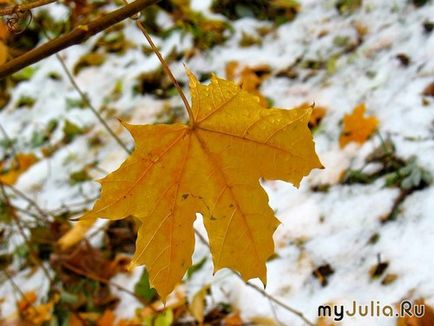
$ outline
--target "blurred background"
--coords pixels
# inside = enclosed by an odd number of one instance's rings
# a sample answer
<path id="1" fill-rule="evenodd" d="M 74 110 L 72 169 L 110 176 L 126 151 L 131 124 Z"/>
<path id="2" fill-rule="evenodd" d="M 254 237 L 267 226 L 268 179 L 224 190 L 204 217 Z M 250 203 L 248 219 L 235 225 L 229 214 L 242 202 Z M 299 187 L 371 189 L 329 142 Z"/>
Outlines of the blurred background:
<path id="1" fill-rule="evenodd" d="M 246 284 L 229 269 L 212 275 L 213 268 L 200 215 L 194 225 L 199 232 L 192 267 L 164 305 L 150 285 L 145 268 L 125 269 L 135 249 L 136 227 L 132 219 L 110 222 L 102 219 L 91 225 L 74 221 L 93 204 L 99 193 L 97 180 L 119 167 L 135 144 L 118 119 L 136 124 L 186 122 L 182 101 L 140 30 L 128 19 L 78 44 L 0 80 L 0 325 L 335 325 L 333 318 L 319 318 L 319 305 L 351 307 L 353 300 L 362 305 L 373 301 L 396 307 L 404 299 L 426 306 L 424 318 L 346 317 L 340 325 L 434 325 L 434 259 L 434 190 L 432 180 L 434 169 L 434 6 L 431 0 L 255 0 L 251 1 L 163 0 L 143 11 L 138 19 L 145 25 L 183 89 L 188 93 L 184 63 L 205 84 L 213 73 L 242 85 L 266 107 L 290 108 L 302 105 L 315 105 L 309 123 L 324 170 L 314 170 L 297 189 L 283 182 L 262 180 L 280 225 L 274 236 L 276 254 L 267 262 L 268 278 L 266 290 L 257 279 Z M 0 23 L 0 65 L 46 42 L 125 5 L 122 1 L 64 0 L 5 16 Z M 0 8 L 17 4 L 8 0 L 0 0 Z"/>

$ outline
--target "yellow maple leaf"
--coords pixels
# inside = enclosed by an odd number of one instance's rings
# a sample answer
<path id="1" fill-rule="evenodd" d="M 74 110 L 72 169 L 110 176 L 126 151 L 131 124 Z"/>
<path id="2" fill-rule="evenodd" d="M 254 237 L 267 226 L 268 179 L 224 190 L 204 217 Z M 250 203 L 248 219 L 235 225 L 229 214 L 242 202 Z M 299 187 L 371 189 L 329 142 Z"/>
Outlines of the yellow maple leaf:
<path id="1" fill-rule="evenodd" d="M 374 116 L 364 117 L 366 108 L 364 102 L 355 108 L 351 114 L 346 114 L 343 119 L 343 129 L 339 141 L 341 148 L 345 147 L 348 143 L 352 142 L 363 143 L 368 139 L 377 128 L 379 122 Z"/>
<path id="2" fill-rule="evenodd" d="M 28 170 L 32 165 L 38 161 L 37 157 L 33 153 L 28 154 L 20 153 L 15 156 L 15 160 L 12 164 L 12 166 L 10 169 L 4 170 L 4 166 L 0 162 L 0 183 L 11 185 L 15 184 L 21 174 Z"/>
<path id="3" fill-rule="evenodd" d="M 115 320 L 116 318 L 112 310 L 108 309 L 107 308 L 98 320 L 97 319 L 96 325 L 99 326 L 111 326 L 115 325 Z"/>
<path id="4" fill-rule="evenodd" d="M 312 136 L 307 126 L 311 112 L 311 108 L 290 110 L 276 109 L 267 109 L 259 104 L 258 98 L 246 92 L 233 82 L 213 77 L 210 85 L 201 85 L 189 71 L 192 99 L 190 124 L 154 125 L 135 126 L 125 124 L 135 140 L 135 151 L 117 170 L 99 181 L 102 187 L 100 198 L 83 219 L 102 217 L 117 220 L 133 215 L 139 222 L 138 235 L 132 265 L 146 265 L 149 272 L 150 282 L 163 299 L 171 292 L 190 266 L 194 245 L 193 223 L 197 213 L 202 213 L 208 233 L 215 271 L 227 267 L 237 270 L 245 280 L 256 277 L 266 282 L 266 261 L 274 252 L 272 236 L 279 223 L 268 203 L 268 197 L 259 182 L 260 178 L 284 180 L 298 186 L 303 176 L 309 174 L 311 170 L 322 166 L 314 150 Z"/>

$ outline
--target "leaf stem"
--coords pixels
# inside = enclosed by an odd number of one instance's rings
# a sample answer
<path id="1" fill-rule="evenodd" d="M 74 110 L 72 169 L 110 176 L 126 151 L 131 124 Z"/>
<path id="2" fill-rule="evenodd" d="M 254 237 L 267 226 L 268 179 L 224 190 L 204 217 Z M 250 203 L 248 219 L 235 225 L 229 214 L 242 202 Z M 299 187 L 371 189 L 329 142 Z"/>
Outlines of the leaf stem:
<path id="1" fill-rule="evenodd" d="M 56 53 L 55 55 L 57 59 L 62 67 L 68 78 L 74 88 L 79 94 L 81 98 L 98 120 L 117 143 L 127 154 L 131 154 L 131 152 L 125 144 L 115 133 L 93 105 L 88 97 L 82 90 L 79 86 L 70 72 L 64 61 L 60 55 Z"/>
<path id="2" fill-rule="evenodd" d="M 158 48 L 155 44 L 143 25 L 140 21 L 136 20 L 136 26 L 140 29 L 150 45 L 152 50 L 156 55 L 161 63 L 164 70 L 174 85 L 178 92 L 183 102 L 188 114 L 189 120 L 190 125 L 192 125 L 194 121 L 193 114 L 191 107 L 182 89 L 171 71 L 169 66 L 161 54 Z"/>
<path id="3" fill-rule="evenodd" d="M 14 211 L 12 211 L 11 216 L 17 227 L 19 232 L 27 246 L 31 257 L 34 261 L 36 263 L 40 266 L 47 279 L 52 283 L 53 281 L 48 270 L 45 266 L 43 262 L 39 257 L 35 250 L 35 246 L 32 241 L 32 239 L 27 236 L 23 227 L 20 220 Z M 9 196 L 4 188 L 4 184 L 0 183 L 0 190 L 8 207 L 12 207 L 12 205 Z"/>
<path id="4" fill-rule="evenodd" d="M 18 293 L 23 301 L 25 301 L 32 310 L 37 313 L 37 311 L 34 305 L 34 303 L 29 300 L 21 289 L 16 283 L 13 279 L 12 275 L 10 275 L 6 268 L 3 270 L 2 271 L 8 280 L 11 284 L 13 289 Z"/>
<path id="5" fill-rule="evenodd" d="M 96 117 L 98 120 L 108 132 L 115 140 L 122 149 L 129 155 L 131 152 L 125 144 L 115 133 L 93 105 L 86 93 L 84 93 L 75 80 L 62 57 L 57 53 L 55 53 L 55 57 L 59 62 L 61 66 L 75 90 L 79 93 L 80 96 L 83 101 L 88 107 Z M 51 42 L 51 39 L 46 31 L 45 31 L 43 26 L 40 26 L 42 32 L 47 39 Z"/>
<path id="6" fill-rule="evenodd" d="M 282 308 L 292 313 L 302 319 L 306 324 L 310 326 L 314 326 L 314 323 L 309 320 L 302 312 L 286 304 L 280 300 L 267 293 L 267 292 L 256 285 L 248 281 L 246 281 L 236 272 L 231 269 L 230 268 L 230 272 L 235 276 L 245 283 L 245 285 L 250 287 L 258 292 L 263 296 L 272 302 L 273 302 Z M 195 234 L 202 243 L 210 249 L 210 246 L 206 238 L 196 229 L 194 229 Z"/>

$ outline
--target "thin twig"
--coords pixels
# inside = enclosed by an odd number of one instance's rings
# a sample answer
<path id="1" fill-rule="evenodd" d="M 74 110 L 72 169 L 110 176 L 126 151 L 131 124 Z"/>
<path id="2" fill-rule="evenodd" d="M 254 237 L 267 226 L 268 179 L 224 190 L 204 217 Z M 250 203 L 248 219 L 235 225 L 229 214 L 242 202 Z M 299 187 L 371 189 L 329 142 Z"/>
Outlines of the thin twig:
<path id="1" fill-rule="evenodd" d="M 101 283 L 115 287 L 121 291 L 125 292 L 134 297 L 143 304 L 147 306 L 147 302 L 142 298 L 133 292 L 122 286 L 118 284 L 114 283 L 109 280 L 100 277 L 94 274 L 90 274 L 66 262 L 62 262 L 62 265 L 67 269 L 79 275 L 84 276 L 90 279 L 101 282 Z"/>
<path id="2" fill-rule="evenodd" d="M 26 201 L 32 206 L 33 206 L 40 215 L 41 216 L 48 222 L 48 218 L 49 214 L 48 214 L 33 200 L 21 191 L 12 185 L 5 184 L 4 186 L 8 187 L 9 188 L 17 195 Z"/>
<path id="3" fill-rule="evenodd" d="M 50 56 L 64 49 L 84 41 L 90 37 L 131 16 L 147 7 L 159 1 L 157 0 L 137 0 L 127 5 L 92 21 L 85 25 L 80 25 L 76 27 L 70 32 L 44 44 L 16 58 L 11 60 L 0 66 L 0 79 L 16 72 L 23 68 Z"/>
<path id="4" fill-rule="evenodd" d="M 303 313 L 296 309 L 288 305 L 276 298 L 272 296 L 262 289 L 256 285 L 250 282 L 245 282 L 246 285 L 254 289 L 268 299 L 272 301 L 281 307 L 290 312 L 296 315 L 300 318 L 307 324 L 311 326 L 314 326 L 315 324 L 305 317 Z M 233 274 L 243 281 L 244 281 L 240 275 L 235 272 L 232 271 Z"/>
<path id="5" fill-rule="evenodd" d="M 91 204 L 95 202 L 99 197 L 97 194 L 97 196 L 90 198 L 88 198 L 80 202 L 70 203 L 68 204 L 62 203 L 62 205 L 58 207 L 48 211 L 50 215 L 61 215 L 65 213 L 72 212 L 70 208 L 77 207 L 81 210 L 85 210 L 88 209 L 89 204 Z"/>
<path id="6" fill-rule="evenodd" d="M 56 54 L 56 58 L 57 58 L 71 83 L 78 93 L 84 102 L 89 108 L 103 126 L 122 148 L 127 154 L 131 154 L 131 152 L 128 148 L 122 141 L 114 132 L 92 104 L 89 99 L 87 95 L 83 92 L 76 82 L 74 78 L 70 72 L 64 61 L 59 54 Z"/>
<path id="7" fill-rule="evenodd" d="M 232 270 L 230 270 L 230 272 L 245 283 L 245 284 L 258 292 L 266 298 L 275 303 L 286 310 L 294 314 L 303 320 L 306 324 L 310 326 L 314 326 L 315 324 L 310 321 L 310 320 L 306 318 L 302 312 L 292 307 L 291 307 L 278 299 L 267 293 L 267 292 L 256 285 L 248 281 L 244 281 L 242 277 L 239 274 Z M 199 231 L 195 229 L 195 233 L 201 242 L 209 248 L 210 248 L 208 241 L 207 241 Z"/>
<path id="8" fill-rule="evenodd" d="M 15 205 L 11 206 L 16 210 L 28 216 L 35 218 L 35 219 L 39 220 L 41 216 L 30 211 L 26 208 L 22 208 Z"/>
<path id="9" fill-rule="evenodd" d="M 52 280 L 49 272 L 47 268 L 45 267 L 43 262 L 38 256 L 34 249 L 34 247 L 31 241 L 26 234 L 24 229 L 19 219 L 15 213 L 16 212 L 12 212 L 11 216 L 13 220 L 17 226 L 20 234 L 23 238 L 28 248 L 30 255 L 34 260 L 35 262 L 39 264 L 45 275 L 50 282 L 52 282 Z M 2 183 L 0 183 L 0 189 L 1 191 L 7 206 L 11 207 L 11 205 L 9 197 Z"/>
<path id="10" fill-rule="evenodd" d="M 190 124 L 194 123 L 194 118 L 192 110 L 188 101 L 183 91 L 170 69 L 167 63 L 161 54 L 158 48 L 155 44 L 143 25 L 139 20 L 136 20 L 136 26 L 140 29 L 150 45 L 152 50 L 156 55 L 161 63 L 163 68 L 177 90 L 183 102 L 188 114 Z"/>
<path id="11" fill-rule="evenodd" d="M 127 154 L 131 154 L 131 152 L 128 148 L 116 134 L 102 117 L 96 108 L 94 107 L 89 98 L 82 90 L 77 83 L 66 65 L 66 64 L 62 57 L 57 53 L 55 55 L 61 66 L 75 90 L 78 92 L 82 100 L 88 107 L 96 117 L 98 120 L 108 132 L 122 148 Z M 51 40 L 48 34 L 44 29 L 43 26 L 40 26 L 43 33 L 47 39 Z"/>
<path id="12" fill-rule="evenodd" d="M 19 293 L 22 298 L 26 300 L 30 305 L 32 303 L 26 299 L 25 295 L 19 287 L 15 282 L 13 279 L 12 275 L 10 275 L 8 271 L 5 269 L 2 270 L 6 277 L 10 282 L 13 288 Z"/>
<path id="13" fill-rule="evenodd" d="M 37 311 L 33 303 L 33 302 L 30 301 L 23 292 L 13 279 L 13 278 L 6 269 L 3 269 L 2 271 L 8 280 L 11 284 L 15 291 L 20 295 L 21 299 L 25 301 L 34 312 L 38 312 Z"/>
<path id="14" fill-rule="evenodd" d="M 56 0 L 39 0 L 33 2 L 8 6 L 4 8 L 0 8 L 0 16 L 11 15 L 18 12 L 23 12 L 39 7 L 58 1 Z"/>
<path id="15" fill-rule="evenodd" d="M 272 313 L 275 321 L 276 321 L 278 325 L 283 326 L 284 326 L 282 322 L 281 323 L 277 314 L 276 307 L 274 306 L 274 302 L 270 299 L 268 299 L 268 300 L 270 307 Z"/>
<path id="16" fill-rule="evenodd" d="M 11 151 L 13 163 L 12 168 L 15 169 L 20 169 L 20 162 L 18 159 L 17 152 L 16 152 L 14 144 L 12 140 L 2 125 L 0 123 L 0 130 L 3 135 L 4 139 L 5 138 L 7 145 L 6 149 L 7 148 L 9 147 Z M 7 158 L 7 153 L 6 156 Z"/>
<path id="17" fill-rule="evenodd" d="M 0 130 L 8 145 L 8 147 L 10 147 L 12 154 L 13 155 L 15 160 L 16 160 L 17 155 L 14 145 L 13 147 L 13 142 L 11 138 L 10 138 L 8 134 L 2 125 L 1 123 L 0 125 Z M 19 163 L 17 159 L 18 168 L 19 167 Z"/>

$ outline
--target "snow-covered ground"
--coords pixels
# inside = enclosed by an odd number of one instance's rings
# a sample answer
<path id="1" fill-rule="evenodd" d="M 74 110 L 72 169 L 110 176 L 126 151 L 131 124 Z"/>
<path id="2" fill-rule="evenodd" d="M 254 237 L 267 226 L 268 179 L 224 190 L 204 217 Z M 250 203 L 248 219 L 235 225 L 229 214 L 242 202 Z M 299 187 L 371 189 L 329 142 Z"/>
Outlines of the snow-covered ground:
<path id="1" fill-rule="evenodd" d="M 249 66 L 268 64 L 273 74 L 262 83 L 261 94 L 274 100 L 274 106 L 288 108 L 304 102 L 313 102 L 327 108 L 327 113 L 314 135 L 317 152 L 326 169 L 312 172 L 298 189 L 279 181 L 265 181 L 264 185 L 270 198 L 270 204 L 282 224 L 275 233 L 276 257 L 268 263 L 268 280 L 266 291 L 287 304 L 301 311 L 313 322 L 317 319 L 318 306 L 323 304 L 351 306 L 352 300 L 362 304 L 377 300 L 383 305 L 395 305 L 404 299 L 424 298 L 428 305 L 434 305 L 434 261 L 431 256 L 434 251 L 434 189 L 432 185 L 411 194 L 405 199 L 395 220 L 383 224 L 380 219 L 389 214 L 400 192 L 397 187 L 386 187 L 384 176 L 368 184 L 341 184 L 340 178 L 345 169 L 362 169 L 368 155 L 381 144 L 381 139 L 389 139 L 395 146 L 397 156 L 405 160 L 416 155 L 418 165 L 434 174 L 434 98 L 422 95 L 424 88 L 434 80 L 434 33 L 424 32 L 423 23 L 434 18 L 434 4 L 429 4 L 416 9 L 408 0 L 383 1 L 365 0 L 361 8 L 350 14 L 340 16 L 331 0 L 301 0 L 302 9 L 294 21 L 280 26 L 261 39 L 263 44 L 246 47 L 238 46 L 243 33 L 255 34 L 258 27 L 270 25 L 247 17 L 233 22 L 235 33 L 223 44 L 197 54 L 185 62 L 174 62 L 171 66 L 178 79 L 185 82 L 184 63 L 196 74 L 213 72 L 223 77 L 227 63 L 234 60 Z M 41 160 L 20 178 L 17 187 L 38 202 L 42 208 L 50 210 L 97 195 L 98 187 L 93 181 L 71 187 L 67 179 L 71 173 L 96 160 L 100 161 L 99 170 L 92 170 L 92 177 L 98 178 L 117 167 L 127 156 L 106 133 L 90 110 L 67 107 L 65 98 L 79 99 L 78 95 L 67 79 L 55 56 L 35 65 L 38 69 L 30 80 L 20 83 L 14 90 L 9 105 L 0 112 L 0 123 L 11 138 L 17 138 L 20 151 L 29 150 L 31 137 L 35 130 L 43 129 L 51 119 L 68 120 L 93 130 L 58 151 L 50 158 Z M 156 68 L 159 63 L 154 55 L 144 56 L 139 48 L 146 41 L 132 23 L 127 21 L 125 35 L 138 48 L 128 50 L 124 56 L 110 55 L 102 66 L 83 69 L 75 78 L 97 108 L 107 101 L 116 112 L 107 122 L 131 145 L 130 136 L 120 128 L 117 117 L 135 123 L 153 123 L 164 102 L 149 95 L 135 96 L 132 91 L 137 75 Z M 215 302 L 229 302 L 240 310 L 243 320 L 248 321 L 263 316 L 273 318 L 284 325 L 304 325 L 298 317 L 277 306 L 272 307 L 268 300 L 227 271 L 221 271 L 212 277 L 211 259 L 184 286 L 190 296 L 208 283 L 212 284 L 212 293 Z M 351 144 L 343 149 L 339 148 L 340 122 L 345 115 L 361 102 L 366 103 L 367 114 L 376 116 L 379 121 L 379 135 L 374 135 L 363 145 Z M 180 52 L 191 47 L 192 39 L 175 32 L 166 40 L 154 39 L 166 56 L 175 46 Z M 68 66 L 72 67 L 80 56 L 88 52 L 96 37 L 83 44 L 61 52 Z M 395 325 L 395 318 L 346 318 L 342 325 Z M 328 284 L 323 287 L 313 275 L 313 270 L 328 264 L 334 272 L 327 278 Z M 333 63 L 333 69 L 310 70 L 294 63 L 309 60 Z M 4 315 L 14 308 L 10 285 L 0 287 L 0 296 L 9 300 L 1 306 Z M 37 100 L 31 110 L 15 109 L 16 103 L 21 96 L 32 96 Z M 116 313 L 120 316 L 133 313 L 134 306 L 127 295 Z M 89 148 L 87 140 L 98 133 L 107 141 L 100 149 Z M 377 266 L 379 258 L 389 266 L 377 279 L 372 277 L 372 269 Z M 298 73 L 296 78 L 277 77 L 277 73 L 293 65 Z M 210 253 L 198 240 L 194 260 L 198 261 Z M 109 98 L 117 81 L 122 81 L 123 91 L 118 99 Z M 208 1 L 193 1 L 193 5 L 206 12 Z M 133 286 L 134 282 L 120 275 L 112 280 Z M 61 80 L 47 79 L 47 74 L 54 71 L 61 75 Z M 409 57 L 409 63 L 406 67 L 397 57 L 400 53 Z M 330 185 L 326 192 L 312 191 L 313 186 Z M 50 141 L 54 142 L 64 136 L 59 127 Z M 388 274 L 397 278 L 384 286 L 384 278 Z M 169 100 L 172 105 L 181 105 L 180 98 L 174 97 Z M 357 43 L 355 50 L 346 51 L 342 48 Z M 358 45 L 361 27 L 364 31 L 363 41 Z M 161 17 L 162 24 L 167 23 L 168 17 Z M 366 169 L 377 169 L 372 163 Z"/>

